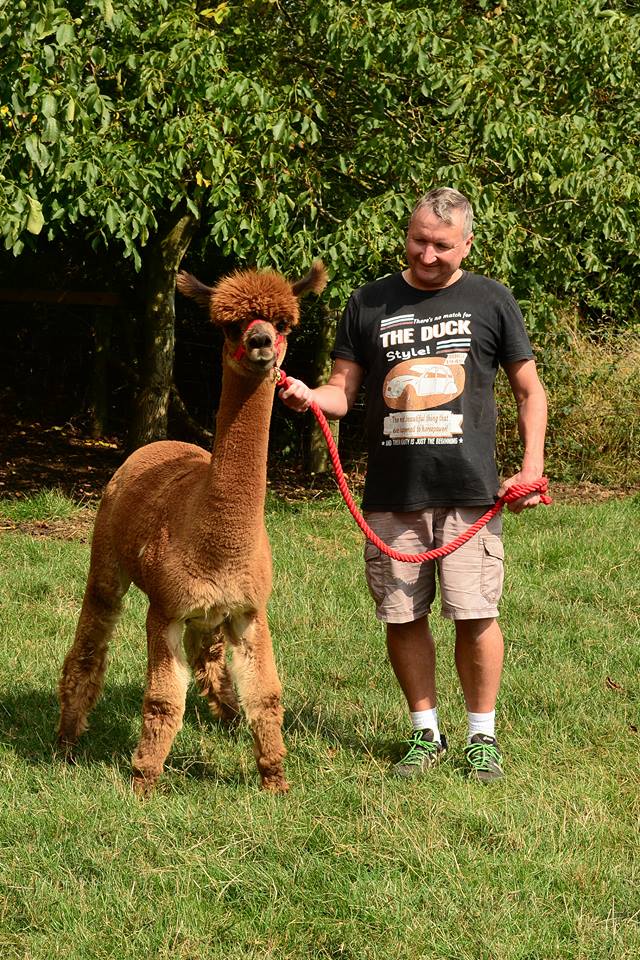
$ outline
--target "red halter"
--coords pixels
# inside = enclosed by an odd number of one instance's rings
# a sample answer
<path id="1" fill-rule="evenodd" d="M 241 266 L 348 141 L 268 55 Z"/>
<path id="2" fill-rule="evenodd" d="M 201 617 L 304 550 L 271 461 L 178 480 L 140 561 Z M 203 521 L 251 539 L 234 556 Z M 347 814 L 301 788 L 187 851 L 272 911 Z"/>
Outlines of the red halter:
<path id="1" fill-rule="evenodd" d="M 233 360 L 239 360 L 246 355 L 247 351 L 243 341 L 250 329 L 255 325 L 264 322 L 269 322 L 259 319 L 255 319 L 249 323 L 244 333 L 243 338 L 233 355 Z M 280 348 L 285 340 L 284 336 L 276 331 L 276 337 L 274 347 L 277 356 Z"/>

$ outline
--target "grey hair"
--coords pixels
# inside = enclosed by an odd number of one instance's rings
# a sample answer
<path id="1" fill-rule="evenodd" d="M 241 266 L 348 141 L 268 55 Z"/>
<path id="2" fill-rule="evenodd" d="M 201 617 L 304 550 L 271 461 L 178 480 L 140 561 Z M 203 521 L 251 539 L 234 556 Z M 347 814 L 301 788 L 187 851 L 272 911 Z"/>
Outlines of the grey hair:
<path id="1" fill-rule="evenodd" d="M 463 212 L 463 231 L 465 239 L 473 232 L 473 210 L 469 201 L 464 195 L 455 189 L 445 187 L 431 190 L 419 199 L 412 210 L 409 224 L 418 211 L 425 208 L 445 223 L 452 224 L 452 212 L 459 210 Z"/>

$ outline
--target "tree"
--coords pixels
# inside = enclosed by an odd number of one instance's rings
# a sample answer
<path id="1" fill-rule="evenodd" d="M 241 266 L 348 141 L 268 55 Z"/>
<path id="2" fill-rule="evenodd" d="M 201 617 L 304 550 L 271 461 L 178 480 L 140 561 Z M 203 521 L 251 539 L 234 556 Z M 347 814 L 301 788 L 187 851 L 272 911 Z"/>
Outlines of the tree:
<path id="1" fill-rule="evenodd" d="M 93 245 L 118 245 L 148 279 L 146 326 L 155 362 L 144 365 L 136 440 L 163 435 L 170 384 L 175 270 L 197 227 L 211 250 L 236 260 L 296 272 L 314 256 L 323 255 L 332 274 L 327 303 L 335 308 L 354 286 L 399 266 L 406 217 L 416 197 L 432 184 L 456 185 L 470 196 L 479 217 L 473 266 L 507 283 L 525 305 L 530 325 L 550 325 L 559 302 L 581 304 L 586 312 L 618 325 L 637 317 L 639 178 L 638 62 L 640 19 L 630 4 L 597 0 L 523 0 L 519 3 L 454 0 L 380 2 L 335 0 L 222 2 L 210 6 L 191 0 L 91 0 L 56 4 L 53 0 L 18 0 L 0 10 L 0 116 L 4 123 L 0 151 L 0 211 L 5 246 L 17 255 L 37 236 L 81 229 Z"/>

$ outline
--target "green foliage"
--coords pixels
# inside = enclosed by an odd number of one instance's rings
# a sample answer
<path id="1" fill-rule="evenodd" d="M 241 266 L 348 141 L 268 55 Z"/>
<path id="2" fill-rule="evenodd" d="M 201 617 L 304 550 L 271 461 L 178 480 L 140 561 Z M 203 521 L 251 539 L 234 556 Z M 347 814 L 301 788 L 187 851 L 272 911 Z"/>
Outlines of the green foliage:
<path id="1" fill-rule="evenodd" d="M 339 304 L 353 286 L 397 267 L 402 258 L 402 238 L 407 214 L 417 196 L 433 184 L 453 184 L 469 194 L 478 213 L 477 244 L 470 265 L 507 283 L 524 303 L 531 326 L 549 326 L 559 301 L 578 303 L 584 311 L 621 325 L 638 316 L 637 268 L 640 179 L 638 175 L 640 16 L 621 0 L 492 2 L 467 0 L 402 3 L 331 0 L 202 4 L 187 0 L 89 0 L 85 3 L 18 0 L 0 9 L 0 213 L 5 245 L 17 254 L 43 230 L 48 237 L 80 224 L 95 245 L 117 241 L 134 262 L 169 208 L 183 202 L 202 219 L 211 242 L 227 256 L 295 272 L 314 255 L 323 254 L 334 277 L 328 297 Z"/>
<path id="2" fill-rule="evenodd" d="M 563 316 L 552 335 L 533 337 L 541 377 L 546 387 L 549 406 L 549 418 L 546 447 L 546 472 L 552 479 L 573 484 L 584 481 L 628 489 L 640 489 L 640 433 L 638 429 L 638 412 L 640 408 L 640 338 L 627 331 L 608 333 L 596 338 L 580 331 L 575 318 Z M 515 405 L 505 376 L 498 381 L 497 397 L 500 414 L 497 440 L 499 461 L 505 475 L 518 469 L 521 458 L 521 445 L 517 434 Z"/>

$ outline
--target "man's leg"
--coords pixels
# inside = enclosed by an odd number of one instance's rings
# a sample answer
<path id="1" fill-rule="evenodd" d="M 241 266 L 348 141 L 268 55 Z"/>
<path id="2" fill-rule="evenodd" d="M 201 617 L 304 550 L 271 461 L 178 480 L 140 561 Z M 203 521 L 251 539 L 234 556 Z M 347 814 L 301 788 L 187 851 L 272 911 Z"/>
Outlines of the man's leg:
<path id="1" fill-rule="evenodd" d="M 434 641 L 429 628 L 428 615 L 436 592 L 435 567 L 433 563 L 409 564 L 394 560 L 383 554 L 374 544 L 366 543 L 365 548 L 365 564 L 368 586 L 375 601 L 377 617 L 386 624 L 388 656 L 409 707 L 414 734 L 407 742 L 408 749 L 403 759 L 393 767 L 396 774 L 405 777 L 412 777 L 429 769 L 444 754 L 446 743 L 439 730 L 436 706 Z M 403 553 L 420 553 L 433 547 L 433 510 L 404 513 L 367 512 L 366 520 L 381 539 Z"/>
<path id="2" fill-rule="evenodd" d="M 455 660 L 468 711 L 469 731 L 465 754 L 472 776 L 481 781 L 491 781 L 502 777 L 502 759 L 494 730 L 495 707 L 501 679 L 504 648 L 502 634 L 497 622 L 494 618 L 470 620 L 455 620 L 456 633 Z"/>
<path id="3" fill-rule="evenodd" d="M 429 626 L 428 617 L 424 617 L 408 623 L 390 623 L 386 624 L 387 634 L 387 646 L 389 659 L 397 679 L 404 694 L 411 712 L 433 709 L 436 705 L 435 670 L 435 645 Z"/>
<path id="4" fill-rule="evenodd" d="M 456 637 L 455 650 L 455 660 L 468 712 L 485 713 L 494 711 L 499 690 L 503 663 L 503 637 L 496 618 L 486 618 L 473 620 L 455 620 Z"/>
<path id="5" fill-rule="evenodd" d="M 439 732 L 436 707 L 435 659 L 435 645 L 426 615 L 417 620 L 404 623 L 387 623 L 387 648 L 392 667 L 409 706 L 414 733 L 407 743 L 408 751 L 394 767 L 395 775 L 407 778 L 421 774 L 432 768 L 446 750 L 446 742 Z"/>

